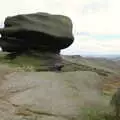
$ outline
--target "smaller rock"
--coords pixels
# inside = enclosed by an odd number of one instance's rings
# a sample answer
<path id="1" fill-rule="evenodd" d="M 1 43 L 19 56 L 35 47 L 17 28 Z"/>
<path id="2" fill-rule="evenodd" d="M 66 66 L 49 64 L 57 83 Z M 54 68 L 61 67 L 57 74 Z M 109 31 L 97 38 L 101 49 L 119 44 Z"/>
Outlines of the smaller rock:
<path id="1" fill-rule="evenodd" d="M 60 63 L 56 63 L 54 66 L 55 71 L 61 71 L 64 66 L 64 65 Z"/>

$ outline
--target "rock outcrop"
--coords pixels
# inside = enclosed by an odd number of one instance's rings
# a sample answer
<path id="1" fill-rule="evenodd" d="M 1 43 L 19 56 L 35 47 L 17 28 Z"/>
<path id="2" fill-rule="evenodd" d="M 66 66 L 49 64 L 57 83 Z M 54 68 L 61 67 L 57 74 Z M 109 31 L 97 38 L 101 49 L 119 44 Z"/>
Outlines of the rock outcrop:
<path id="1" fill-rule="evenodd" d="M 68 17 L 60 15 L 54 15 L 46 13 L 36 13 L 34 14 L 25 14 L 9 17 L 6 18 L 4 24 L 4 28 L 0 29 L 0 33 L 2 37 L 0 39 L 0 46 L 2 47 L 3 51 L 12 52 L 16 52 L 16 53 L 28 51 L 32 50 L 45 52 L 46 51 L 48 52 L 59 53 L 61 49 L 62 49 L 66 48 L 71 45 L 74 39 L 72 32 L 72 22 Z"/>
<path id="2" fill-rule="evenodd" d="M 98 85 L 101 80 L 100 76 L 93 72 L 86 72 L 79 71 L 77 72 L 66 72 L 62 73 L 50 72 L 22 72 L 12 73 L 5 75 L 0 86 L 0 116 L 1 120 L 80 120 L 80 118 L 81 112 L 83 107 L 86 107 L 90 105 L 98 104 L 103 105 L 104 103 L 97 88 Z"/>

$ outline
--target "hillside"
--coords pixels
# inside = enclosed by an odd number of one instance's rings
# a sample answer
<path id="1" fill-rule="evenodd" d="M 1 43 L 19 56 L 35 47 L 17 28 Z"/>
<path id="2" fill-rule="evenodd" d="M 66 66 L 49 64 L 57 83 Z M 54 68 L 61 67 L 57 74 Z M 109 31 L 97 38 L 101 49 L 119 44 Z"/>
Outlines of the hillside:
<path id="1" fill-rule="evenodd" d="M 106 76 L 104 77 L 104 81 L 102 83 L 103 87 L 102 85 L 102 92 L 106 94 L 110 94 L 115 93 L 113 92 L 117 89 L 116 88 L 120 87 L 120 64 L 119 60 L 115 60 L 116 58 L 109 59 L 107 58 L 102 58 L 88 57 L 84 58 L 86 57 L 76 56 L 63 56 L 64 59 L 71 62 L 76 64 L 80 64 L 91 67 L 92 68 L 96 68 L 94 72 L 98 73 L 99 74 L 97 71 L 101 70 L 103 74 L 103 70 L 105 74 L 106 75 L 102 74 L 102 76 Z"/>
<path id="2" fill-rule="evenodd" d="M 113 60 L 114 59 L 111 60 L 106 58 L 102 58 L 88 57 L 84 58 L 86 57 L 76 56 L 63 56 L 64 59 L 73 63 L 82 64 L 83 65 L 87 65 L 91 67 L 102 69 L 108 71 L 115 72 L 119 72 L 120 68 L 120 64 L 117 64 L 119 63 Z"/>

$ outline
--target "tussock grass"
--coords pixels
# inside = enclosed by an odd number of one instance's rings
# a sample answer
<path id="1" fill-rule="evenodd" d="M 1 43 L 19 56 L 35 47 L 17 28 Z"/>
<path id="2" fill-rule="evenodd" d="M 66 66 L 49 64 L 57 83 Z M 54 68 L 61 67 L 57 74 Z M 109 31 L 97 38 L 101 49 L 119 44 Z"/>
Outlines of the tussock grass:
<path id="1" fill-rule="evenodd" d="M 98 107 L 100 108 L 90 107 L 92 108 L 84 108 L 82 112 L 82 120 L 117 120 L 113 113 L 109 111 L 111 110 L 103 108 Z"/>

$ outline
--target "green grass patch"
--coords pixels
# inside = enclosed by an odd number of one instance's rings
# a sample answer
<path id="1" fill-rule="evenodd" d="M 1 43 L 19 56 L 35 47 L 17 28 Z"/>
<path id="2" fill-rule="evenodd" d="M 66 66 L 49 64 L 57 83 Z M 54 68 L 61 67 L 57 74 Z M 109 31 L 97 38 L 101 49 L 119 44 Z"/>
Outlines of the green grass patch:
<path id="1" fill-rule="evenodd" d="M 18 56 L 14 59 L 7 59 L 6 56 L 8 54 L 5 54 L 1 53 L 0 56 L 0 63 L 3 64 L 7 64 L 11 67 L 13 67 L 21 71 L 21 70 L 26 71 L 36 71 L 38 69 L 47 69 L 48 68 L 47 64 L 49 60 L 45 58 L 40 59 L 42 58 L 39 57 L 31 56 L 24 55 Z"/>
<path id="2" fill-rule="evenodd" d="M 82 120 L 116 120 L 116 118 L 110 110 L 105 108 L 98 108 L 92 107 L 90 108 L 83 108 L 82 111 L 83 109 L 82 114 Z"/>

